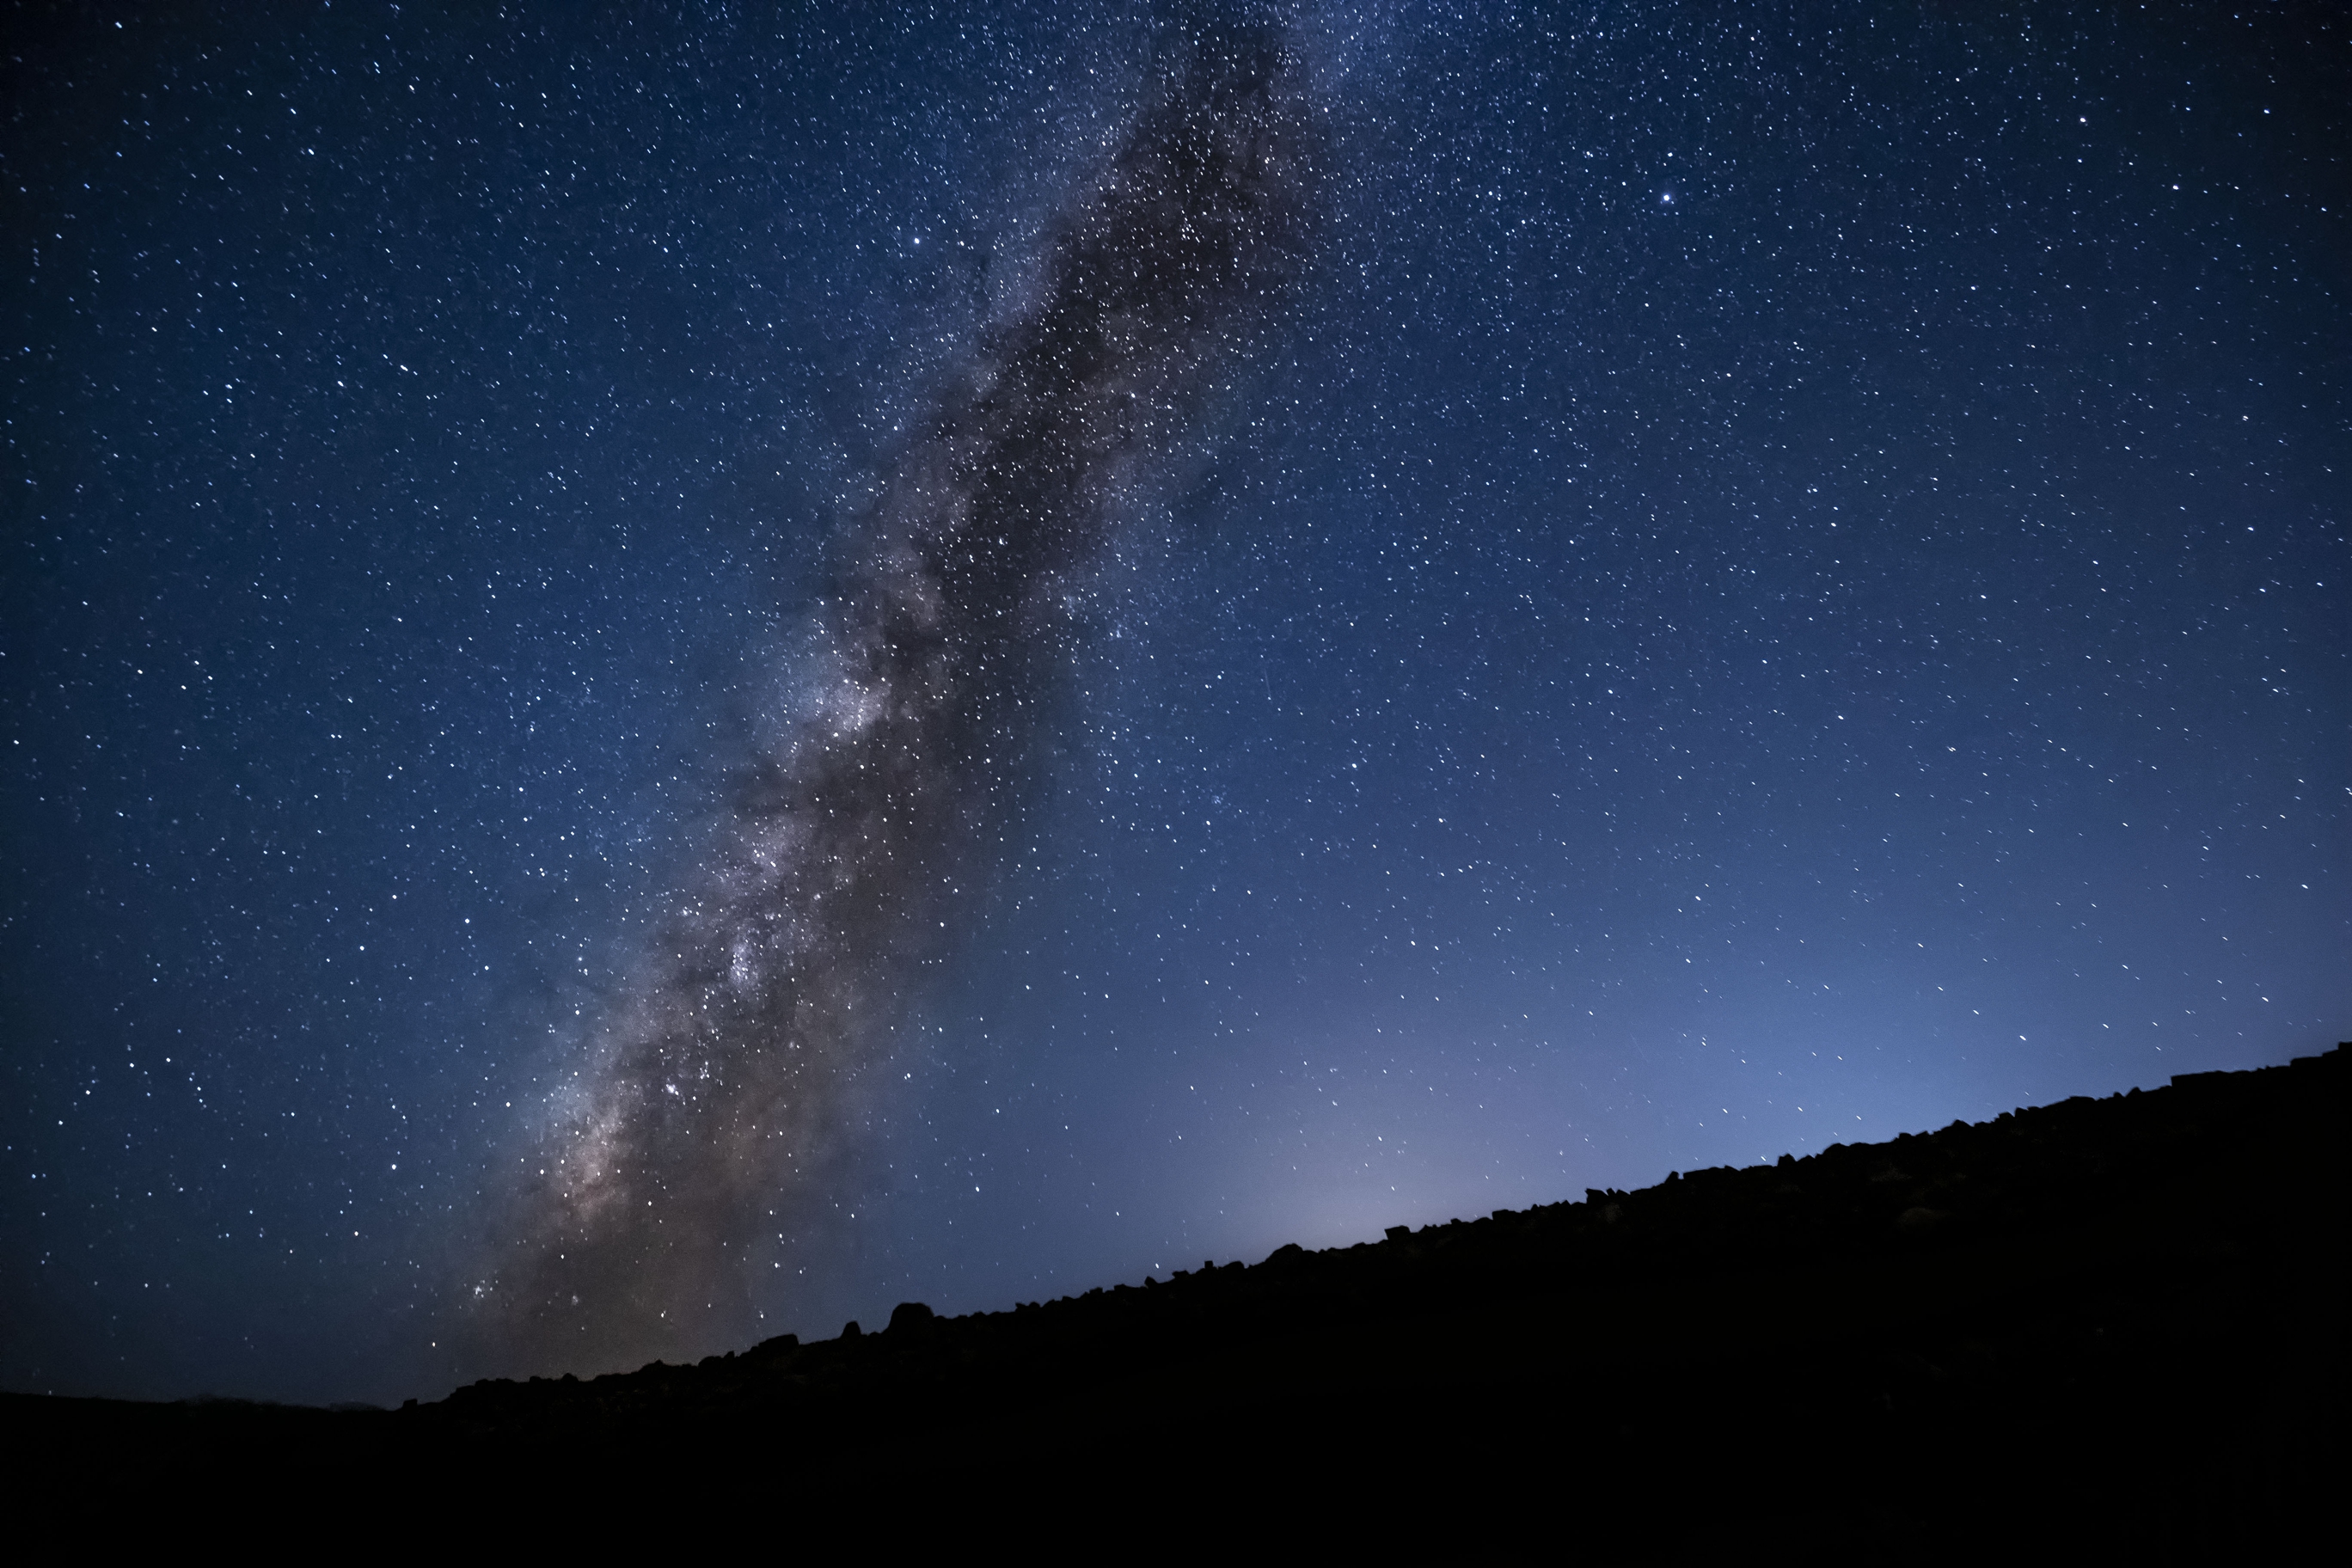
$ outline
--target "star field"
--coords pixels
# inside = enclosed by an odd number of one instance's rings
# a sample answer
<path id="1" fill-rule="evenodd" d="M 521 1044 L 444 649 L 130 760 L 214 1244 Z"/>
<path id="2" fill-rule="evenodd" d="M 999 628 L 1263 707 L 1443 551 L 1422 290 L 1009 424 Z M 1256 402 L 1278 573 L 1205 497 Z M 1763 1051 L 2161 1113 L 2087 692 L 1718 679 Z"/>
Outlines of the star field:
<path id="1" fill-rule="evenodd" d="M 2313 1051 L 2345 1033 L 2347 839 L 2345 25 L 2325 11 L 1817 5 L 1721 16 L 1675 5 L 1283 11 L 1284 100 L 1319 139 L 1298 255 L 1235 294 L 1171 292 L 1161 359 L 1054 261 L 1190 49 L 1233 58 L 1253 18 L 1054 7 L 645 18 L 334 5 L 267 29 L 236 15 L 19 12 L 5 63 L 6 432 L 5 1020 L 8 1387 L 393 1400 L 526 1358 L 468 1305 L 516 1219 L 616 1020 L 698 991 L 650 979 L 681 931 L 717 953 L 857 854 L 838 842 L 745 893 L 746 784 L 820 720 L 887 541 L 921 531 L 917 458 L 978 375 L 1065 363 L 1056 310 L 1168 380 L 1058 576 L 1006 555 L 921 577 L 973 618 L 957 647 L 1035 661 L 915 715 L 947 824 L 879 928 L 828 927 L 866 1014 L 794 1160 L 732 1166 L 689 1289 L 576 1370 L 877 1321 L 900 1299 L 956 1311 L 1613 1186 Z M 710 1061 L 786 1037 L 768 980 L 741 979 Z M 708 1174 L 692 1120 L 645 1165 L 656 1197 Z M 1253 252 L 1179 228 L 1129 251 L 1210 267 Z M 1059 540 L 1074 502 L 976 488 Z M 1035 371 L 1038 408 L 1087 409 L 1094 383 Z"/>

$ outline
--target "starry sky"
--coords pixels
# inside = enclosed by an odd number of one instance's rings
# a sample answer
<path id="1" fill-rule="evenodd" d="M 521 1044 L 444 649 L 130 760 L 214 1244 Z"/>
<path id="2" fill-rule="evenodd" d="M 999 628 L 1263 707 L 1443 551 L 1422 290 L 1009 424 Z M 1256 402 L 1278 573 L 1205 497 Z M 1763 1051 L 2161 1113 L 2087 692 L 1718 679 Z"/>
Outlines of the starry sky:
<path id="1" fill-rule="evenodd" d="M 1791 5 L 605 7 L 15 7 L 0 59 L 6 355 L 0 907 L 0 1384 L 57 1392 L 392 1401 L 487 1373 L 599 1371 L 877 1321 L 900 1299 L 957 1312 L 1774 1156 L 2322 1049 L 2352 1024 L 2347 405 L 2349 28 L 2330 6 L 1990 7 L 1914 1 Z"/>

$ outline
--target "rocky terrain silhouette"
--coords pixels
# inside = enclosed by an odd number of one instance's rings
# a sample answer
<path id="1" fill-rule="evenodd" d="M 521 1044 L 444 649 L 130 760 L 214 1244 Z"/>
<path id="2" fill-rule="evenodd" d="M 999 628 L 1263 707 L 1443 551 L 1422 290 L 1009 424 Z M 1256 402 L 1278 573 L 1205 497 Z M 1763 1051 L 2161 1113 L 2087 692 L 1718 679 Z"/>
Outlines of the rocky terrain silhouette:
<path id="1" fill-rule="evenodd" d="M 475 1476 L 688 1469 L 709 1484 L 785 1488 L 802 1508 L 896 1501 L 940 1526 L 979 1507 L 997 1530 L 1102 1519 L 1282 1521 L 1328 1541 L 1349 1531 L 1484 1551 L 1506 1530 L 1557 1554 L 1606 1561 L 1765 1552 L 1936 1561 L 2033 1544 L 2173 1561 L 2289 1539 L 2315 1526 L 2335 1479 L 2342 1356 L 2343 1047 L 2277 1068 L 2179 1076 L 2166 1089 L 2059 1103 L 1763 1166 L 1675 1173 L 1654 1187 L 1389 1234 L 1381 1242 L 1202 1268 L 1009 1310 L 950 1319 L 906 1302 L 882 1329 L 806 1344 L 786 1335 L 719 1358 L 595 1378 L 479 1383 L 393 1413 L 37 1398 L 0 1398 L 14 1448 L 64 1479 L 131 1463 L 154 1474 L 333 1472 L 355 1487 L 424 1465 Z"/>

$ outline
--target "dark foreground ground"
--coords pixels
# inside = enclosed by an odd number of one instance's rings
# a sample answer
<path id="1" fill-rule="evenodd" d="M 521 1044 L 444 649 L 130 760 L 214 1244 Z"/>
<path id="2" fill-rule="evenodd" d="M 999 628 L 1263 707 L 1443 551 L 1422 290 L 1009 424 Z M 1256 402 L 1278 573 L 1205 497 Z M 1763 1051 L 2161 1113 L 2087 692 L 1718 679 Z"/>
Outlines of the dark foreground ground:
<path id="1" fill-rule="evenodd" d="M 554 1510 L 626 1530 L 790 1519 L 789 1534 L 846 1521 L 869 1549 L 928 1538 L 1016 1550 L 1061 1539 L 1099 1552 L 1184 1552 L 1352 1541 L 1450 1558 L 1979 1561 L 1993 1553 L 2190 1562 L 2277 1552 L 2337 1539 L 2346 1310 L 2342 1278 L 2344 1049 L 2278 1068 L 2185 1077 L 2157 1091 L 2064 1103 L 1762 1167 L 1685 1173 L 1652 1188 L 1408 1232 L 1348 1249 L 1301 1251 L 961 1320 L 902 1306 L 886 1331 L 593 1379 L 473 1384 L 437 1403 L 380 1413 L 0 1396 L 20 1500 L 173 1481 L 226 1519 L 397 1498 L 396 1521 L 457 1508 Z"/>

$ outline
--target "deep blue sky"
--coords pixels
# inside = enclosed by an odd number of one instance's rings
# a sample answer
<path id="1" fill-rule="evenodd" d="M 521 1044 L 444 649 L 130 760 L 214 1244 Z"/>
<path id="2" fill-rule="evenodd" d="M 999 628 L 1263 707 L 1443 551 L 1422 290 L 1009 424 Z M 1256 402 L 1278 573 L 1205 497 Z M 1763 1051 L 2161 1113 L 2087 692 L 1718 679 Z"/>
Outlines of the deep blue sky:
<path id="1" fill-rule="evenodd" d="M 2313 1051 L 2352 1024 L 2347 371 L 2348 27 L 2330 6 L 1994 8 L 1918 3 L 1727 9 L 1653 5 L 1308 14 L 1336 169 L 1312 272 L 1169 482 L 1134 500 L 1039 781 L 946 955 L 898 978 L 898 1042 L 854 1109 L 856 1141 L 756 1287 L 767 1331 L 824 1334 L 910 1296 L 957 1311 L 1503 1207 Z M 716 7 L 679 19 L 342 4 L 278 13 L 15 9 L 5 43 L 5 595 L 0 1384 L 69 1392 L 388 1399 L 446 1388 L 436 1340 L 464 1266 L 470 1201 L 562 1067 L 570 1019 L 621 986 L 650 909 L 685 882 L 748 725 L 792 691 L 793 630 L 859 482 L 1018 282 L 1043 225 L 1132 102 L 1151 45 L 1143 13 L 981 6 L 782 21 Z"/>

